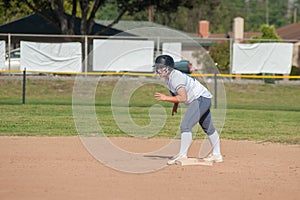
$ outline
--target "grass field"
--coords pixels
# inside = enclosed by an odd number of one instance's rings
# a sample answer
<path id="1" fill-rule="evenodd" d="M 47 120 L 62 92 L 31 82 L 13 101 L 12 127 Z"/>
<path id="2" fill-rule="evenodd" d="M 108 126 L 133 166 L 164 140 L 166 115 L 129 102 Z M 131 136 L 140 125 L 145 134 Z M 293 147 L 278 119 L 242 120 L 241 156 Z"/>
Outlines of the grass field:
<path id="1" fill-rule="evenodd" d="M 300 85 L 249 84 L 225 83 L 226 94 L 227 98 L 227 106 L 225 124 L 222 131 L 221 137 L 225 139 L 267 141 L 294 144 L 300 144 Z M 66 136 L 77 135 L 72 114 L 72 96 L 74 80 L 70 79 L 40 79 L 28 78 L 26 90 L 26 104 L 22 106 L 22 82 L 20 77 L 0 78 L 0 90 L 1 94 L 0 103 L 0 135 L 40 136 L 58 136 L 62 135 Z M 111 93 L 114 87 L 115 82 L 112 78 L 104 81 L 97 87 L 96 100 L 96 109 L 98 120 L 105 133 L 112 136 L 127 136 L 118 127 L 115 123 L 111 111 Z M 130 99 L 130 110 L 133 120 L 140 125 L 147 125 L 150 121 L 148 114 L 148 108 L 155 103 L 153 96 L 154 92 L 158 91 L 167 92 L 162 86 L 150 85 L 145 85 L 137 90 Z M 168 116 L 166 125 L 157 137 L 174 137 L 178 128 L 180 121 L 180 113 L 173 117 Z M 171 104 L 165 103 L 160 104 L 166 108 L 168 113 L 171 113 Z M 204 137 L 204 133 L 200 131 L 195 137 Z"/>

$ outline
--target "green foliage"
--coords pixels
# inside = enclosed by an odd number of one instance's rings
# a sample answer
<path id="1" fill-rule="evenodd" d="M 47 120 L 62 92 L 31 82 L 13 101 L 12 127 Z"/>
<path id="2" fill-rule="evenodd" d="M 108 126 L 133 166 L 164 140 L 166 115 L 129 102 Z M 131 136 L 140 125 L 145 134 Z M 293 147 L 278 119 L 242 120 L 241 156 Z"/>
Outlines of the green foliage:
<path id="1" fill-rule="evenodd" d="M 16 20 L 25 16 L 33 13 L 24 3 L 23 1 L 13 0 L 4 0 L 0 1 L 0 25 L 3 24 L 8 23 L 12 21 Z"/>
<path id="2" fill-rule="evenodd" d="M 149 5 L 154 5 L 154 22 L 188 32 L 198 32 L 198 20 L 206 20 L 210 21 L 210 33 L 226 33 L 232 29 L 232 23 L 234 18 L 239 16 L 245 18 L 245 31 L 258 31 L 262 24 L 267 24 L 267 15 L 269 24 L 274 25 L 276 28 L 287 25 L 292 22 L 300 20 L 300 0 L 296 0 L 289 6 L 288 1 L 278 0 L 269 0 L 268 9 L 266 9 L 266 1 L 258 0 L 216 0 L 212 1 L 202 0 L 182 0 L 178 1 L 166 0 L 132 0 L 128 1 L 120 0 L 106 0 L 102 1 L 98 0 L 77 0 L 76 9 L 76 16 L 81 17 L 86 15 L 81 8 L 88 7 L 87 17 L 92 17 L 88 23 L 93 23 L 93 8 L 97 1 L 100 5 L 95 7 L 97 12 L 95 13 L 96 19 L 109 20 L 117 20 L 121 19 L 134 20 L 148 20 L 148 9 Z M 62 7 L 57 5 L 59 1 L 37 0 L 26 0 L 34 6 L 30 9 L 23 1 L 15 0 L 2 0 L 0 3 L 0 24 L 6 23 L 20 18 L 38 11 L 49 10 L 60 10 Z M 74 0 L 63 1 L 63 11 L 68 14 L 72 14 L 73 4 Z M 84 7 L 80 6 L 80 2 L 85 2 Z"/>
<path id="3" fill-rule="evenodd" d="M 274 42 L 274 40 L 280 41 L 281 39 L 280 37 L 276 32 L 274 25 L 271 25 L 263 24 L 260 29 L 260 30 L 262 33 L 262 35 L 257 36 L 253 36 L 252 39 L 259 39 L 259 41 L 254 41 L 251 43 L 260 42 L 268 42 L 269 39 L 273 39 L 269 41 L 272 42 Z M 266 39 L 268 40 L 263 40 Z"/>
<path id="4" fill-rule="evenodd" d="M 293 7 L 288 7 L 287 1 L 275 0 L 269 1 L 268 8 L 266 10 L 266 1 L 256 0 L 249 0 L 245 1 L 237 0 L 219 0 L 213 1 L 202 0 L 198 1 L 192 1 L 190 2 L 193 6 L 189 8 L 179 5 L 178 9 L 175 12 L 169 9 L 165 10 L 155 8 L 154 15 L 154 21 L 157 23 L 162 24 L 181 30 L 188 32 L 198 32 L 198 20 L 206 20 L 210 21 L 210 33 L 226 33 L 232 29 L 232 25 L 234 17 L 243 17 L 245 20 L 245 31 L 257 31 L 260 29 L 261 25 L 267 23 L 267 17 L 269 23 L 277 27 L 288 25 L 293 17 L 291 15 L 294 11 L 294 7 L 298 8 L 297 16 L 300 16 L 300 4 L 297 4 Z M 147 10 L 143 10 L 129 17 L 127 15 L 122 19 L 147 20 Z"/>
<path id="5" fill-rule="evenodd" d="M 225 72 L 223 71 L 229 72 L 230 64 L 230 41 L 224 41 L 217 43 L 213 46 L 210 49 L 209 53 L 212 58 L 214 61 L 214 62 L 218 63 L 218 69 L 223 72 Z"/>
<path id="6" fill-rule="evenodd" d="M 299 76 L 300 74 L 300 67 L 298 67 L 292 66 L 292 69 L 290 75 L 295 75 Z"/>
<path id="7" fill-rule="evenodd" d="M 199 18 L 205 19 L 207 16 L 211 16 L 218 7 L 219 9 L 219 4 L 221 0 L 211 1 L 204 0 L 196 1 L 191 0 L 189 1 L 180 1 L 176 4 L 174 4 L 175 1 L 170 1 L 170 3 L 163 6 L 157 5 L 154 10 L 154 22 L 168 26 L 174 28 L 188 32 L 197 32 Z M 147 20 L 148 14 L 147 9 L 137 13 L 133 15 L 130 19 L 137 20 Z M 124 16 L 125 19 L 129 17 L 128 16 Z"/>
<path id="8" fill-rule="evenodd" d="M 117 2 L 114 0 L 108 0 L 103 6 L 99 8 L 99 9 L 96 13 L 95 17 L 96 19 L 107 20 L 111 20 L 115 19 L 118 15 L 118 11 Z"/>
<path id="9" fill-rule="evenodd" d="M 292 12 L 291 23 L 295 23 L 300 22 L 300 0 L 294 0 L 294 2 L 292 6 Z"/>

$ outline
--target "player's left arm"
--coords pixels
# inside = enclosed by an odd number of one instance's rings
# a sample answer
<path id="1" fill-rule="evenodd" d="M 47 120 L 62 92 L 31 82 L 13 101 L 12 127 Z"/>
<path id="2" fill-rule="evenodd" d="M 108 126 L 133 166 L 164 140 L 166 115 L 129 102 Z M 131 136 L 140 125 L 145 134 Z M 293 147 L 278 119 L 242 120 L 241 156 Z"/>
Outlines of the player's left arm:
<path id="1" fill-rule="evenodd" d="M 185 103 L 187 100 L 187 93 L 185 88 L 184 87 L 180 87 L 176 92 L 177 92 L 177 95 L 175 96 L 170 96 L 160 93 L 155 93 L 155 99 L 159 101 L 166 101 L 174 103 Z"/>

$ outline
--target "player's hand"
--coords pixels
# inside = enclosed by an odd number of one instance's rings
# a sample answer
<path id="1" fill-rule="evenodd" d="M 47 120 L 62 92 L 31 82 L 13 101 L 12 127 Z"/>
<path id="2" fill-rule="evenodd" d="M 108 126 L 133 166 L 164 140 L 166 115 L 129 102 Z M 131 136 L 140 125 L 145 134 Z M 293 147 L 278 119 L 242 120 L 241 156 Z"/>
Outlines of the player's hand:
<path id="1" fill-rule="evenodd" d="M 174 103 L 173 106 L 172 112 L 172 116 L 174 116 L 174 113 L 177 113 L 178 105 L 178 103 Z"/>
<path id="2" fill-rule="evenodd" d="M 155 95 L 155 99 L 159 101 L 165 101 L 167 96 L 167 95 L 160 93 L 156 92 Z"/>

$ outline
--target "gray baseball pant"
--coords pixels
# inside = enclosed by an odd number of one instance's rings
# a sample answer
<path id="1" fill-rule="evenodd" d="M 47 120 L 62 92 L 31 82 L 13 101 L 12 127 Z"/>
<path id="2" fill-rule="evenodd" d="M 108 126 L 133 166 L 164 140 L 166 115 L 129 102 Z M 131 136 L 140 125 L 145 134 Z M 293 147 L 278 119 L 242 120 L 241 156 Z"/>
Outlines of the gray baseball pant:
<path id="1" fill-rule="evenodd" d="M 215 131 L 212 121 L 211 112 L 210 114 L 211 99 L 200 96 L 200 97 L 189 104 L 185 115 L 181 123 L 180 130 L 181 128 L 181 133 L 186 132 L 192 132 L 192 130 L 193 126 L 197 123 L 199 123 L 202 128 L 207 135 L 212 135 Z"/>

